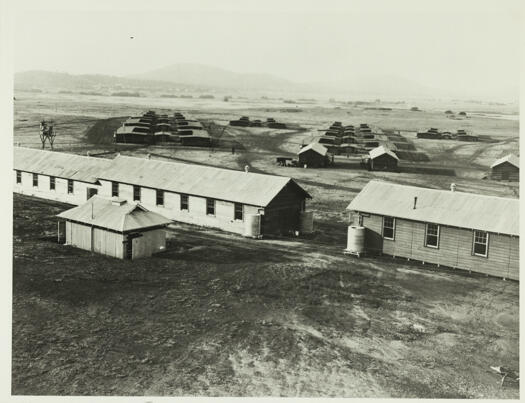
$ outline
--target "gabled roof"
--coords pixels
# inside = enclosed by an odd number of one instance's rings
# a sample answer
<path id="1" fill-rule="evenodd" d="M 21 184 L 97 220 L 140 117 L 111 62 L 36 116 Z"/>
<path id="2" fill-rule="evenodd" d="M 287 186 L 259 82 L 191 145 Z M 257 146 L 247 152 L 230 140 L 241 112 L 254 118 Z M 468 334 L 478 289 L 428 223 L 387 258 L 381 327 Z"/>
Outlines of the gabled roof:
<path id="1" fill-rule="evenodd" d="M 380 156 L 385 154 L 389 155 L 397 160 L 399 160 L 399 159 L 396 154 L 392 151 L 388 149 L 383 146 L 379 146 L 369 151 L 369 155 L 371 159 L 374 159 Z"/>
<path id="2" fill-rule="evenodd" d="M 99 173 L 105 170 L 111 165 L 112 161 L 108 159 L 94 157 L 90 157 L 52 151 L 18 147 L 14 147 L 14 169 L 27 172 L 81 181 L 91 183 L 96 183 Z"/>
<path id="3" fill-rule="evenodd" d="M 138 203 L 131 203 L 120 199 L 118 203 L 114 203 L 118 199 L 107 199 L 95 195 L 83 204 L 63 212 L 57 215 L 58 217 L 73 221 L 95 226 L 120 232 L 125 232 L 160 226 L 164 226 L 170 224 L 170 220 L 157 213 L 149 211 Z"/>
<path id="4" fill-rule="evenodd" d="M 264 207 L 270 203 L 285 186 L 290 185 L 306 198 L 312 198 L 309 194 L 290 178 L 280 176 L 246 172 L 199 165 L 171 162 L 124 156 L 117 156 L 109 168 L 100 173 L 99 179 L 110 180 L 152 188 L 210 198 Z"/>
<path id="5" fill-rule="evenodd" d="M 509 154 L 509 155 L 503 157 L 495 161 L 490 167 L 490 168 L 494 168 L 494 167 L 504 163 L 507 162 L 516 167 L 519 168 L 519 157 L 518 157 L 513 154 Z"/>
<path id="6" fill-rule="evenodd" d="M 300 154 L 309 150 L 312 150 L 323 156 L 325 156 L 328 150 L 323 145 L 316 142 L 313 142 L 303 148 L 297 153 Z"/>
<path id="7" fill-rule="evenodd" d="M 347 208 L 349 210 L 394 217 L 423 222 L 427 222 L 470 229 L 513 235 L 519 235 L 519 200 L 515 199 L 475 194 L 456 191 L 438 190 L 397 184 L 373 180 L 368 183 L 352 201 Z M 417 196 L 416 208 L 414 209 L 414 200 Z"/>

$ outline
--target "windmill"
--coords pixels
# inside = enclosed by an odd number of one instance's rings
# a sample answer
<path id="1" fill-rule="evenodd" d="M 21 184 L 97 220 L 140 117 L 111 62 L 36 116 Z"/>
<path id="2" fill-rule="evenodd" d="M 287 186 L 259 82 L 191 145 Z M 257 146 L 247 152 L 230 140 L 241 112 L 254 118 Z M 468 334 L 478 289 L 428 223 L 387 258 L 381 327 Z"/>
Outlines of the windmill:
<path id="1" fill-rule="evenodd" d="M 53 149 L 53 145 L 55 137 L 56 137 L 56 133 L 53 126 L 53 122 L 51 121 L 47 122 L 43 119 L 40 123 L 40 137 L 42 144 L 42 150 L 43 148 L 44 150 L 46 141 L 48 141 L 50 145 L 51 149 Z"/>

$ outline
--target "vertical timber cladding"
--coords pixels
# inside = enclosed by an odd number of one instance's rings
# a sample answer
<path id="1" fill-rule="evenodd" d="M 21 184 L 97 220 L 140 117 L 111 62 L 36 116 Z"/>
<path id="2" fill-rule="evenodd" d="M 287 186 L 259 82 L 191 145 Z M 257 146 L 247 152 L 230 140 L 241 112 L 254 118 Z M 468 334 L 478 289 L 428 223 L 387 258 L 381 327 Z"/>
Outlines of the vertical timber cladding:
<path id="1" fill-rule="evenodd" d="M 263 234 L 285 234 L 299 229 L 300 214 L 303 209 L 304 196 L 300 195 L 297 189 L 289 183 L 277 195 L 268 205 L 264 210 L 263 224 Z"/>
<path id="2" fill-rule="evenodd" d="M 395 235 L 394 240 L 384 239 L 382 235 L 382 226 L 383 216 L 361 213 L 363 217 L 363 225 L 367 228 L 366 239 L 366 246 L 368 250 L 379 252 L 389 255 L 408 258 L 440 265 L 457 268 L 504 278 L 519 280 L 519 237 L 502 234 L 489 233 L 488 256 L 484 257 L 473 255 L 472 251 L 473 243 L 473 230 L 440 225 L 440 231 L 438 248 L 425 247 L 425 233 L 426 223 L 395 218 Z"/>

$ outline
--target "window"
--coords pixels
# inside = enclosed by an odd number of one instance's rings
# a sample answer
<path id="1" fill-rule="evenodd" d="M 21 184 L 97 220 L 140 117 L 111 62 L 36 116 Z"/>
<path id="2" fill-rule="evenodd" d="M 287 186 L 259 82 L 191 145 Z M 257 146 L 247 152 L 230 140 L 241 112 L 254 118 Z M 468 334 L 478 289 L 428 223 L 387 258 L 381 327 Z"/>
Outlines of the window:
<path id="1" fill-rule="evenodd" d="M 391 217 L 383 217 L 383 238 L 387 239 L 394 240 L 395 234 L 395 218 Z"/>
<path id="2" fill-rule="evenodd" d="M 180 197 L 180 209 L 183 210 L 189 210 L 189 200 L 188 195 L 184 194 L 181 194 Z"/>
<path id="3" fill-rule="evenodd" d="M 156 205 L 164 205 L 164 191 L 162 190 L 156 190 Z"/>
<path id="4" fill-rule="evenodd" d="M 215 215 L 215 201 L 216 200 L 207 198 L 206 201 L 206 214 L 209 215 Z"/>
<path id="5" fill-rule="evenodd" d="M 439 246 L 439 241 L 440 229 L 439 225 L 430 223 L 429 222 L 426 226 L 425 242 L 425 246 L 434 248 L 438 248 Z"/>
<path id="6" fill-rule="evenodd" d="M 487 257 L 488 251 L 488 233 L 483 231 L 474 231 L 473 238 L 474 236 L 473 243 L 473 254 L 477 256 L 480 256 Z"/>
<path id="7" fill-rule="evenodd" d="M 68 193 L 74 193 L 74 181 L 70 179 L 69 178 L 67 183 L 68 189 Z"/>
<path id="8" fill-rule="evenodd" d="M 240 203 L 235 203 L 234 206 L 234 219 L 237 220 L 243 220 L 243 205 Z"/>
<path id="9" fill-rule="evenodd" d="M 358 217 L 358 224 L 359 226 L 363 226 L 363 221 L 364 223 L 363 216 L 364 215 L 359 214 Z"/>
<path id="10" fill-rule="evenodd" d="M 32 175 L 33 183 L 33 187 L 38 187 L 38 174 L 33 173 Z"/>
<path id="11" fill-rule="evenodd" d="M 50 190 L 55 190 L 56 187 L 55 178 L 56 177 L 52 176 L 51 175 L 49 184 Z"/>
<path id="12" fill-rule="evenodd" d="M 133 200 L 136 201 L 140 201 L 141 199 L 141 190 L 140 186 L 133 185 Z"/>
<path id="13" fill-rule="evenodd" d="M 118 197 L 119 195 L 119 183 L 117 182 L 112 182 L 112 197 Z"/>
<path id="14" fill-rule="evenodd" d="M 16 183 L 18 184 L 22 183 L 22 175 L 21 171 L 18 171 L 17 169 L 16 174 Z"/>

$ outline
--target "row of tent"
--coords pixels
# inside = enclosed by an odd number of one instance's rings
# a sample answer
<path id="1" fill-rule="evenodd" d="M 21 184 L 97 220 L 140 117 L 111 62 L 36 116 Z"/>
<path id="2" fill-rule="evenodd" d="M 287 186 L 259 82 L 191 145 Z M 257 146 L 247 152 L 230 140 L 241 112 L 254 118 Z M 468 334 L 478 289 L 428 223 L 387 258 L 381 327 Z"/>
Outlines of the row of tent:
<path id="1" fill-rule="evenodd" d="M 156 144 L 170 142 L 179 143 L 186 146 L 202 146 L 207 147 L 211 146 L 211 138 L 208 132 L 198 120 L 187 117 L 180 112 L 175 112 L 172 117 L 165 114 L 158 114 L 153 111 L 148 111 L 142 115 L 128 118 L 114 133 L 115 142 L 120 143 L 147 144 Z"/>

